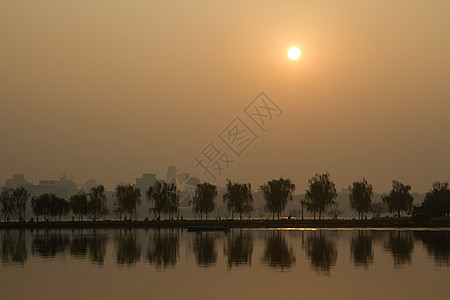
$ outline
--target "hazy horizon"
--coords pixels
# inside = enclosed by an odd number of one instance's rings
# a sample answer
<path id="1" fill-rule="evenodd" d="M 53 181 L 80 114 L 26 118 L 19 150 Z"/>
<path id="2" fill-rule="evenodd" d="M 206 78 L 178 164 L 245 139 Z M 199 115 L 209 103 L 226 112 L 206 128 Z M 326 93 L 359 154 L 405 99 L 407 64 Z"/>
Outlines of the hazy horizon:
<path id="1" fill-rule="evenodd" d="M 168 165 L 175 165 L 178 171 L 192 173 L 203 180 L 207 179 L 195 164 L 194 157 L 213 140 L 237 117 L 245 118 L 244 108 L 263 90 L 284 112 L 272 121 L 265 132 L 250 124 L 258 137 L 215 183 L 223 187 L 226 178 L 251 183 L 254 188 L 268 180 L 282 176 L 291 179 L 297 186 L 296 193 L 303 193 L 309 179 L 316 173 L 329 172 L 339 191 L 364 176 L 377 193 L 388 192 L 394 179 L 412 185 L 412 192 L 427 192 L 434 181 L 450 181 L 450 76 L 450 1 L 326 1 L 319 3 L 312 1 L 234 1 L 220 2 L 198 1 L 181 2 L 169 1 L 65 1 L 0 1 L 0 137 L 0 186 L 13 174 L 22 173 L 28 181 L 36 183 L 41 179 L 57 179 L 66 172 L 74 177 L 79 187 L 92 177 L 110 189 L 120 182 L 133 182 L 144 173 L 156 173 L 158 178 L 165 178 Z M 286 54 L 290 46 L 299 46 L 302 55 L 298 61 L 291 61 Z"/>

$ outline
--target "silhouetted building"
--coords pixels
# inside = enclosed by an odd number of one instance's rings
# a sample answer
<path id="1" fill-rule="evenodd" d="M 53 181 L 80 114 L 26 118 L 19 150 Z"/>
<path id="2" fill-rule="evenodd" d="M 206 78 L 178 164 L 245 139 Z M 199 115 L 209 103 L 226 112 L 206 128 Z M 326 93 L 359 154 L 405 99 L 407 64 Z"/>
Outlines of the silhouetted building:
<path id="1" fill-rule="evenodd" d="M 86 192 L 89 192 L 93 187 L 97 187 L 98 185 L 97 181 L 94 179 L 89 179 L 85 184 Z"/>
<path id="2" fill-rule="evenodd" d="M 30 182 L 26 181 L 23 174 L 13 174 L 12 178 L 5 181 L 5 186 L 8 187 L 24 187 L 28 190 L 34 185 Z"/>
<path id="3" fill-rule="evenodd" d="M 177 189 L 180 191 L 188 191 L 192 189 L 192 188 L 196 189 L 197 184 L 200 184 L 200 180 L 196 177 L 193 175 L 189 173 L 180 173 L 176 175 L 176 181 Z"/>
<path id="4" fill-rule="evenodd" d="M 7 180 L 6 179 L 5 186 L 10 187 L 17 187 L 21 186 L 25 187 L 31 196 L 36 196 L 47 193 L 52 193 L 59 197 L 64 198 L 68 200 L 71 196 L 79 192 L 76 183 L 69 179 L 64 175 L 58 180 L 40 180 L 38 185 L 35 185 L 30 182 L 26 181 L 23 174 L 14 174 L 12 178 Z"/>
<path id="5" fill-rule="evenodd" d="M 149 188 L 149 187 L 154 185 L 154 184 L 157 180 L 156 175 L 154 174 L 142 174 L 144 175 L 140 178 L 136 178 L 136 187 L 140 189 L 141 193 L 141 197 L 145 197 L 146 190 L 147 192 Z"/>
<path id="6" fill-rule="evenodd" d="M 47 193 L 52 193 L 59 197 L 66 198 L 64 199 L 69 200 L 71 196 L 78 193 L 78 189 L 76 183 L 69 179 L 64 175 L 58 180 L 40 180 L 38 185 L 34 185 L 32 191 L 31 189 L 30 194 L 35 195 L 39 195 Z"/>
<path id="7" fill-rule="evenodd" d="M 167 172 L 167 177 L 166 179 L 167 183 L 171 183 L 176 184 L 176 178 L 177 174 L 175 166 L 169 166 Z"/>

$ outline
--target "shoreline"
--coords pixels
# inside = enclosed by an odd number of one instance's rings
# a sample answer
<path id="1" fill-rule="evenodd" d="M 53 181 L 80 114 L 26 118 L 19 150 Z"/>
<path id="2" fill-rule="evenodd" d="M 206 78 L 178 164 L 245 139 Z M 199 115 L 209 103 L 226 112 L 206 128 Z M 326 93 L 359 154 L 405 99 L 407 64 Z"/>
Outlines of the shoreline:
<path id="1" fill-rule="evenodd" d="M 278 228 L 282 229 L 291 228 L 309 228 L 313 229 L 320 228 L 340 228 L 344 229 L 361 228 L 450 228 L 450 222 L 415 222 L 411 220 L 382 221 L 378 220 L 281 220 L 233 220 L 165 220 L 159 221 L 155 220 L 147 221 L 65 221 L 31 222 L 0 222 L 0 229 L 23 229 L 60 228 L 64 229 L 89 228 L 166 228 L 184 228 L 195 225 L 212 226 L 217 225 L 226 226 L 230 228 Z"/>

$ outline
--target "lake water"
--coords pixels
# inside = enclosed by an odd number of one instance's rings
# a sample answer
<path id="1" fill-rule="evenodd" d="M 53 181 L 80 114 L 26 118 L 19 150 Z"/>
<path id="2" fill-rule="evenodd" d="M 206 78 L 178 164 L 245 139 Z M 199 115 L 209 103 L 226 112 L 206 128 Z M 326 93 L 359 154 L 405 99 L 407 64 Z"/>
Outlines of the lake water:
<path id="1" fill-rule="evenodd" d="M 268 298 L 347 299 L 450 299 L 450 230 L 335 230 L 302 230 L 234 229 L 228 233 L 220 232 L 193 233 L 182 229 L 157 229 L 52 230 L 0 230 L 0 254 L 2 262 L 0 269 L 0 299 L 80 299 L 93 298 L 120 299 L 135 298 L 158 299 L 264 299 Z"/>

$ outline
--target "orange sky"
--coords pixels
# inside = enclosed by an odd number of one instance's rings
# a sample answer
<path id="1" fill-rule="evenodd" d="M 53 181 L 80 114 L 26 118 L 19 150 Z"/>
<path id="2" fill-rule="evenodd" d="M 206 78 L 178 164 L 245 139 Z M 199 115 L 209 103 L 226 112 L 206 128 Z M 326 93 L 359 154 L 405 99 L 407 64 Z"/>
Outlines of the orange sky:
<path id="1" fill-rule="evenodd" d="M 121 181 L 132 182 L 143 173 L 155 173 L 163 179 L 168 165 L 176 165 L 178 170 L 201 175 L 192 158 L 222 131 L 263 90 L 283 111 L 283 115 L 272 122 L 265 133 L 257 132 L 259 137 L 216 183 L 223 186 L 226 178 L 251 182 L 255 186 L 275 177 L 284 176 L 292 179 L 301 193 L 306 188 L 307 180 L 317 172 L 330 172 L 339 189 L 365 176 L 377 192 L 388 191 L 393 178 L 411 184 L 414 191 L 425 192 L 436 180 L 450 180 L 450 2 L 446 1 L 202 1 L 0 1 L 0 185 L 14 173 L 24 173 L 29 181 L 57 178 L 67 169 L 79 185 L 94 177 L 109 188 Z M 292 44 L 302 49 L 301 60 L 292 62 L 285 53 Z"/>

